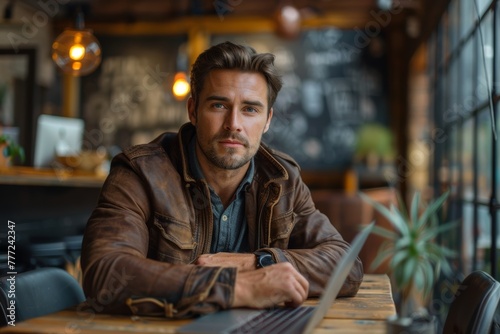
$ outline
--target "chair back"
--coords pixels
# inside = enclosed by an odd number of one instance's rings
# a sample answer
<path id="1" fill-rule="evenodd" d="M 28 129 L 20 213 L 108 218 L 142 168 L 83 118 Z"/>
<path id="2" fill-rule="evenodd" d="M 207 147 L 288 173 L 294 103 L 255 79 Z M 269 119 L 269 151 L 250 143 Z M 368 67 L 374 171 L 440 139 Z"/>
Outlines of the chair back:
<path id="1" fill-rule="evenodd" d="M 17 322 L 59 311 L 82 302 L 85 300 L 83 290 L 77 281 L 72 276 L 62 269 L 51 267 L 44 267 L 13 275 L 8 275 L 0 277 L 0 311 L 4 311 L 0 316 L 0 325 L 4 325 L 13 320 Z M 14 301 L 15 311 L 11 309 Z M 15 314 L 15 318 L 11 316 Z"/>
<path id="2" fill-rule="evenodd" d="M 495 313 L 500 300 L 500 283 L 485 272 L 481 271 L 477 271 L 468 275 L 459 287 L 455 294 L 455 298 L 451 304 L 445 322 L 443 329 L 443 334 L 449 334 L 453 333 L 458 334 L 464 333 L 473 334 L 482 334 L 491 333 L 493 328 Z"/>

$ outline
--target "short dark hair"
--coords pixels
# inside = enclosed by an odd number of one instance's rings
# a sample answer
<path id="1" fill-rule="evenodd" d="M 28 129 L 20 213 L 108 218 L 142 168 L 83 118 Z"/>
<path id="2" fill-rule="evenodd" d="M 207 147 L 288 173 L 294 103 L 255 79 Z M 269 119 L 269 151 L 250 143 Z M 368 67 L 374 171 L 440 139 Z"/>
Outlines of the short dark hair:
<path id="1" fill-rule="evenodd" d="M 202 91 L 205 79 L 209 72 L 216 69 L 235 69 L 244 71 L 261 73 L 265 77 L 268 88 L 268 109 L 272 107 L 282 86 L 281 78 L 274 64 L 275 55 L 268 53 L 257 53 L 252 47 L 248 46 L 240 45 L 227 41 L 211 47 L 199 55 L 192 67 L 190 80 L 191 88 L 191 95 L 195 102 L 197 108 L 199 95 Z"/>

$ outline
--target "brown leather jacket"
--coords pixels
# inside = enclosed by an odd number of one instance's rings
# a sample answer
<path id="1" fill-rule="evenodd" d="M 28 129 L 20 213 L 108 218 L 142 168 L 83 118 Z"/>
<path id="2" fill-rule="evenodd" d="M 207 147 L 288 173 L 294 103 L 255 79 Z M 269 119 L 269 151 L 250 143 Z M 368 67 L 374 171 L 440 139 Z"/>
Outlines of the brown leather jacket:
<path id="1" fill-rule="evenodd" d="M 172 317 L 183 317 L 212 312 L 232 306 L 236 268 L 203 267 L 191 264 L 200 254 L 209 253 L 213 221 L 208 185 L 204 182 L 195 180 L 189 173 L 186 146 L 194 132 L 194 127 L 188 123 L 181 128 L 179 134 L 164 134 L 148 144 L 131 147 L 113 159 L 111 171 L 104 185 L 96 208 L 88 221 L 84 237 L 81 261 L 83 272 L 83 285 L 90 307 L 97 312 L 126 313 Z M 255 172 L 253 181 L 246 191 L 245 205 L 250 244 L 253 250 L 264 249 L 270 251 L 277 262 L 289 261 L 310 283 L 309 296 L 319 296 L 336 264 L 349 246 L 325 216 L 316 210 L 307 187 L 301 180 L 297 164 L 289 157 L 262 145 L 255 157 Z M 355 295 L 363 278 L 363 266 L 358 258 L 340 293 L 341 297 Z"/>

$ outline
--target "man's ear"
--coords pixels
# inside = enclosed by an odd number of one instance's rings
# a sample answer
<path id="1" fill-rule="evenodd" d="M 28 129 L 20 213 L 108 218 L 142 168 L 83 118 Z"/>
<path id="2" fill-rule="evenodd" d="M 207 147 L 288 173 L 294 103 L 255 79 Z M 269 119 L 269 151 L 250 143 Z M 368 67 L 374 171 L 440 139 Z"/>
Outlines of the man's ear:
<path id="1" fill-rule="evenodd" d="M 272 107 L 269 111 L 267 120 L 263 133 L 266 133 L 268 130 L 270 126 L 271 120 L 273 116 L 273 109 Z"/>
<path id="2" fill-rule="evenodd" d="M 188 117 L 189 115 L 190 122 L 194 125 L 196 125 L 197 118 L 196 117 L 196 111 L 195 106 L 196 104 L 193 98 L 190 96 L 187 101 Z"/>

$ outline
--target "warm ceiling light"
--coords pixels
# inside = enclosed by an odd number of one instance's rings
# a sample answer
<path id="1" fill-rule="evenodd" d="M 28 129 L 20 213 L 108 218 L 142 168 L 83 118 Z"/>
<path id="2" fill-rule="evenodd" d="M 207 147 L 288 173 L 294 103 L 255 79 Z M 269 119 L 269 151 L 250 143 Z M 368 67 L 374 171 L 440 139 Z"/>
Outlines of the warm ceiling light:
<path id="1" fill-rule="evenodd" d="M 277 33 L 282 37 L 288 39 L 293 39 L 298 37 L 300 33 L 301 29 L 301 16 L 299 10 L 295 7 L 289 4 L 285 5 L 279 6 L 277 12 L 275 13 Z"/>
<path id="2" fill-rule="evenodd" d="M 52 59 L 63 72 L 77 76 L 81 76 L 86 75 L 94 71 L 99 65 L 101 61 L 101 48 L 98 41 L 90 29 L 83 29 L 83 18 L 80 14 L 77 23 L 77 28 L 73 29 L 65 29 L 56 39 L 52 45 Z"/>
<path id="3" fill-rule="evenodd" d="M 281 8 L 281 14 L 286 21 L 293 21 L 291 22 L 299 21 L 300 19 L 300 14 L 296 8 L 292 6 L 288 5 Z"/>
<path id="4" fill-rule="evenodd" d="M 188 81 L 187 82 L 187 77 L 185 73 L 183 72 L 178 72 L 174 77 L 174 83 L 172 89 L 173 94 L 176 99 L 181 100 L 183 99 L 189 94 L 190 90 L 190 85 Z"/>

